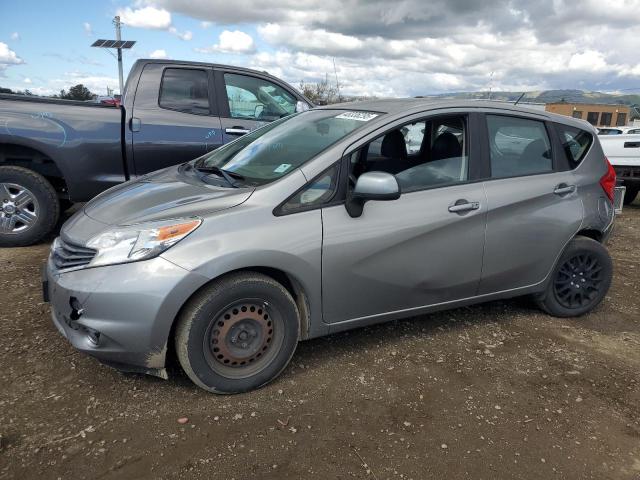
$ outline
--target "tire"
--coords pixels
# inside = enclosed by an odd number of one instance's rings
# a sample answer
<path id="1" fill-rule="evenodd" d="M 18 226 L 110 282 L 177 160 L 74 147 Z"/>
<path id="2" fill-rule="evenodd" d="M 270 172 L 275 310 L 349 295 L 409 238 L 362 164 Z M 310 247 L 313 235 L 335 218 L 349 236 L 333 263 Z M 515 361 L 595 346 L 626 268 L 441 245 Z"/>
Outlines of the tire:
<path id="1" fill-rule="evenodd" d="M 575 317 L 583 315 L 593 310 L 604 298 L 612 282 L 613 266 L 609 253 L 603 245 L 593 239 L 585 237 L 576 237 L 566 247 L 555 268 L 545 291 L 537 300 L 539 307 L 547 313 L 557 317 Z"/>
<path id="2" fill-rule="evenodd" d="M 56 192 L 49 182 L 41 175 L 23 167 L 3 166 L 0 170 L 0 247 L 14 247 L 31 245 L 41 240 L 54 229 L 58 221 L 60 213 L 60 208 Z"/>
<path id="3" fill-rule="evenodd" d="M 624 199 L 623 201 L 624 205 L 628 205 L 632 203 L 635 199 L 640 189 L 639 187 L 627 187 L 625 193 Z"/>
<path id="4" fill-rule="evenodd" d="M 278 376 L 288 364 L 296 348 L 300 329 L 299 314 L 295 301 L 283 286 L 268 276 L 252 272 L 239 272 L 227 276 L 214 282 L 195 295 L 187 304 L 179 316 L 175 336 L 175 347 L 179 363 L 189 378 L 198 386 L 210 392 L 224 394 L 240 393 L 261 387 Z"/>

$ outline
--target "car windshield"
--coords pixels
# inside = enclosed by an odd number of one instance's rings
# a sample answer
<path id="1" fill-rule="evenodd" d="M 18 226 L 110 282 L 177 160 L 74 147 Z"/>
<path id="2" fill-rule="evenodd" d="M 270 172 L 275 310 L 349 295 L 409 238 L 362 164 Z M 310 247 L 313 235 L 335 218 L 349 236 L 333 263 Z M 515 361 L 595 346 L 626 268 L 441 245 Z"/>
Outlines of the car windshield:
<path id="1" fill-rule="evenodd" d="M 311 110 L 276 121 L 236 140 L 199 159 L 194 166 L 202 170 L 218 168 L 239 178 L 245 183 L 260 185 L 272 182 L 301 166 L 341 139 L 381 114 L 375 112 L 335 110 Z"/>

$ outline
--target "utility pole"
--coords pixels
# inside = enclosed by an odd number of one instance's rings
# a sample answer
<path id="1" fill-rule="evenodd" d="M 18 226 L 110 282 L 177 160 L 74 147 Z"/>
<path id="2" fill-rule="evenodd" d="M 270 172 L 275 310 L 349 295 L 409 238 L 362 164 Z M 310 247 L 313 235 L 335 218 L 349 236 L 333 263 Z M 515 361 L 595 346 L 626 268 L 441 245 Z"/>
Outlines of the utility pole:
<path id="1" fill-rule="evenodd" d="M 333 58 L 334 74 L 335 74 L 336 82 L 336 86 L 338 97 L 338 99 L 341 103 L 342 99 L 340 92 L 340 89 L 337 72 L 335 60 L 335 58 Z"/>
<path id="2" fill-rule="evenodd" d="M 119 75 L 119 84 L 120 94 L 122 97 L 124 90 L 123 72 L 122 55 L 122 48 L 118 47 L 117 50 L 117 56 Z M 115 26 L 116 35 L 116 39 L 119 43 L 121 40 L 121 24 L 119 16 L 115 16 L 113 22 Z"/>

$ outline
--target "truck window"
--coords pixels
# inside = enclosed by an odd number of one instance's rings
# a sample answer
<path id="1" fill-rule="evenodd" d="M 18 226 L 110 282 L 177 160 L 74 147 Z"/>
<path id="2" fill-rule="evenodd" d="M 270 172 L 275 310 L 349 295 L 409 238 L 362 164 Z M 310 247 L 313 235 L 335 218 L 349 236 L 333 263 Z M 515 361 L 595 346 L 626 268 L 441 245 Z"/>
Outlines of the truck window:
<path id="1" fill-rule="evenodd" d="M 593 141 L 593 137 L 591 133 L 588 132 L 575 127 L 561 124 L 555 124 L 555 127 L 563 147 L 567 159 L 571 168 L 576 168 L 584 158 Z"/>
<path id="2" fill-rule="evenodd" d="M 206 115 L 210 114 L 209 98 L 208 91 L 208 76 L 205 70 L 179 68 L 168 68 L 164 70 L 161 83 L 159 103 L 160 107 L 192 114 Z"/>
<path id="3" fill-rule="evenodd" d="M 293 95 L 276 84 L 261 78 L 244 75 L 225 73 L 224 78 L 230 113 L 232 118 L 266 121 L 272 121 L 286 116 L 295 112 L 297 100 Z"/>

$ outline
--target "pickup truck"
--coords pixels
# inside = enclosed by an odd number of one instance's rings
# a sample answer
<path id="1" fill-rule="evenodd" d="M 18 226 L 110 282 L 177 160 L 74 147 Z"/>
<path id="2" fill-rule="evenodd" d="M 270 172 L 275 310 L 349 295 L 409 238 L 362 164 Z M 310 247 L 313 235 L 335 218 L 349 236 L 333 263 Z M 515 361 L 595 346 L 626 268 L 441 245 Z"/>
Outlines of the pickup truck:
<path id="1" fill-rule="evenodd" d="M 599 136 L 599 140 L 605 154 L 614 168 L 618 179 L 626 188 L 624 203 L 626 206 L 634 201 L 640 190 L 640 134 L 622 134 L 620 135 L 607 135 Z"/>
<path id="2" fill-rule="evenodd" d="M 135 62 L 127 79 L 121 106 L 13 95 L 0 95 L 0 247 L 29 245 L 39 241 L 55 228 L 61 212 L 76 202 L 84 202 L 110 187 L 153 171 L 196 158 L 269 122 L 313 106 L 311 102 L 287 83 L 264 72 L 223 65 L 181 61 L 146 59 Z"/>

